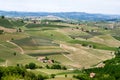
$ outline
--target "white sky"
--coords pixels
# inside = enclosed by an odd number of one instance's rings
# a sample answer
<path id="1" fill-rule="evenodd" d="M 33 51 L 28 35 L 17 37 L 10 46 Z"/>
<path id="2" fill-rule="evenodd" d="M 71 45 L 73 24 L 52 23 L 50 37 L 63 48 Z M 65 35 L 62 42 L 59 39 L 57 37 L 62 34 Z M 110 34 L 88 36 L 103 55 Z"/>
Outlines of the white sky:
<path id="1" fill-rule="evenodd" d="M 15 11 L 25 11 L 30 12 L 28 11 L 33 12 L 81 12 L 96 13 L 111 14 L 120 14 L 120 0 L 0 0 L 0 10 Z"/>

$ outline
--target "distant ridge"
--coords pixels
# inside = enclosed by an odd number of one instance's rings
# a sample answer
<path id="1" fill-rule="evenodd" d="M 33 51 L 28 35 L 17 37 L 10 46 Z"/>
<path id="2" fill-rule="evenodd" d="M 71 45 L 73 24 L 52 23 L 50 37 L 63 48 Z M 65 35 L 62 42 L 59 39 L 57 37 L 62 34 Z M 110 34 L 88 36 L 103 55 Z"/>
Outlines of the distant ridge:
<path id="1" fill-rule="evenodd" d="M 93 14 L 82 12 L 52 12 L 54 13 L 50 12 L 24 12 L 10 11 L 0 11 L 0 15 L 2 15 L 10 17 L 26 17 L 31 16 L 36 17 L 49 16 L 49 15 L 56 16 L 62 18 L 71 19 L 78 20 L 93 21 L 101 21 L 104 20 L 102 21 L 107 20 L 116 20 L 120 19 L 120 15 L 112 15 L 98 14 Z"/>

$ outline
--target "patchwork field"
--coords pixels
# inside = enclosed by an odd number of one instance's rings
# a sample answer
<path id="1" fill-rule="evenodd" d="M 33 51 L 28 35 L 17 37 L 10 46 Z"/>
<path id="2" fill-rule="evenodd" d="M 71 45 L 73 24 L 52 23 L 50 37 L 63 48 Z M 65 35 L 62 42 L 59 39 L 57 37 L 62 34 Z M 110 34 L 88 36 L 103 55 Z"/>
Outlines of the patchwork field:
<path id="1" fill-rule="evenodd" d="M 5 22 L 1 24 L 0 25 L 0 29 L 6 31 L 2 34 L 0 34 L 0 65 L 3 66 L 14 66 L 18 64 L 23 65 L 25 65 L 32 62 L 37 64 L 38 65 L 43 67 L 43 69 L 41 69 L 33 70 L 33 72 L 37 74 L 37 73 L 50 74 L 55 74 L 57 75 L 55 79 L 48 79 L 51 80 L 77 80 L 70 77 L 77 73 L 72 72 L 68 69 L 73 69 L 71 70 L 78 69 L 91 68 L 104 61 L 110 59 L 114 57 L 114 53 L 116 49 L 120 46 L 120 37 L 115 34 L 119 33 L 116 29 L 110 30 L 104 30 L 103 26 L 102 28 L 84 24 L 82 25 L 73 24 L 62 22 L 53 22 L 51 21 L 47 24 L 43 23 L 45 24 L 28 23 L 24 23 L 20 21 L 4 20 L 4 21 L 0 19 L 0 22 Z M 61 65 L 62 65 L 66 66 L 68 70 L 58 70 L 46 69 L 45 65 L 49 65 L 51 66 L 53 64 L 45 63 L 44 63 L 38 60 L 39 57 L 46 57 L 50 60 L 53 60 Z M 66 75 L 67 73 L 69 77 L 64 78 L 65 73 Z M 19 29 L 22 31 L 15 31 Z"/>

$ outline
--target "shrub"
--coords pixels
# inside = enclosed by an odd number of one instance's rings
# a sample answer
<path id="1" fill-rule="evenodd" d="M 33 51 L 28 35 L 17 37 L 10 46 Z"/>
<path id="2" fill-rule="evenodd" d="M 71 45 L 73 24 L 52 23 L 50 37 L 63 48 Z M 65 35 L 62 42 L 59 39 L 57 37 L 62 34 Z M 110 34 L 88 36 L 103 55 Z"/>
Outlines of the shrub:
<path id="1" fill-rule="evenodd" d="M 35 69 L 36 68 L 36 64 L 34 63 L 29 63 L 29 65 L 28 65 L 30 69 Z"/>
<path id="2" fill-rule="evenodd" d="M 65 77 L 67 77 L 67 74 L 65 74 Z"/>
<path id="3" fill-rule="evenodd" d="M 55 64 L 51 66 L 51 69 L 61 69 L 61 65 L 57 64 Z"/>
<path id="4" fill-rule="evenodd" d="M 51 74 L 51 78 L 55 78 L 56 75 L 55 74 Z"/>
<path id="5" fill-rule="evenodd" d="M 45 66 L 47 67 L 45 68 L 50 69 L 50 66 L 48 65 Z"/>
<path id="6" fill-rule="evenodd" d="M 3 34 L 4 32 L 4 30 L 0 30 L 0 34 Z"/>
<path id="7" fill-rule="evenodd" d="M 29 69 L 29 65 L 27 63 L 25 66 L 26 69 Z"/>
<path id="8" fill-rule="evenodd" d="M 25 80 L 37 80 L 37 78 L 35 74 L 31 72 L 26 72 L 25 76 Z"/>
<path id="9" fill-rule="evenodd" d="M 1 16 L 1 19 L 4 19 L 5 17 L 6 16 Z"/>
<path id="10" fill-rule="evenodd" d="M 13 54 L 15 57 L 17 55 L 15 51 Z"/>
<path id="11" fill-rule="evenodd" d="M 63 70 L 67 70 L 67 69 L 64 65 L 62 68 Z"/>
<path id="12" fill-rule="evenodd" d="M 44 76 L 40 74 L 37 76 L 37 80 L 43 80 L 48 79 L 48 76 Z"/>
<path id="13" fill-rule="evenodd" d="M 6 75 L 8 76 L 4 76 L 0 79 L 3 80 L 20 80 L 21 78 L 21 76 L 17 75 Z"/>

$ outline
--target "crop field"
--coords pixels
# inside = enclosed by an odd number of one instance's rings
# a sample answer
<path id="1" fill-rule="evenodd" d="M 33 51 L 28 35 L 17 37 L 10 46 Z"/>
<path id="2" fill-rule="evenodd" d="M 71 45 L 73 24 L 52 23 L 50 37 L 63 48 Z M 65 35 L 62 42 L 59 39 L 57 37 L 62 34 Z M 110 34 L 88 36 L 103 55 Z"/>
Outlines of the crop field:
<path id="1" fill-rule="evenodd" d="M 33 36 L 39 37 L 48 38 L 53 40 L 57 40 L 64 41 L 72 39 L 68 36 L 64 34 L 54 30 L 46 30 L 44 31 L 33 31 L 35 32 L 31 31 L 27 31 L 27 33 Z"/>
<path id="2" fill-rule="evenodd" d="M 50 51 L 48 52 L 42 51 L 38 53 L 27 53 L 28 55 L 37 57 L 42 56 L 48 56 L 59 55 L 62 54 L 58 51 L 59 52 L 55 51 L 57 52 L 53 51 L 54 52 Z"/>
<path id="3" fill-rule="evenodd" d="M 59 44 L 53 42 L 53 40 L 45 38 L 37 37 L 29 37 L 25 38 L 17 40 L 14 40 L 12 41 L 18 45 L 23 48 L 26 53 L 32 52 L 39 52 L 37 51 L 41 52 L 41 51 L 38 50 L 45 50 L 43 51 L 47 50 L 45 51 L 49 50 L 47 51 L 52 50 L 53 50 L 53 51 L 57 49 L 58 51 L 59 49 Z M 32 50 L 32 51 L 31 52 L 31 50 Z M 35 51 L 35 50 L 36 50 L 36 51 Z"/>
<path id="4" fill-rule="evenodd" d="M 62 25 L 58 25 L 46 24 L 29 24 L 25 26 L 28 28 L 33 28 L 37 27 L 35 28 L 40 27 L 51 27 L 56 28 L 60 28 L 69 27 L 67 26 Z"/>
<path id="5" fill-rule="evenodd" d="M 22 46 L 26 46 L 24 45 L 29 46 L 60 46 L 58 44 L 52 43 L 52 40 L 43 38 L 33 37 L 28 37 L 30 38 L 25 38 L 20 40 L 12 41 Z"/>

